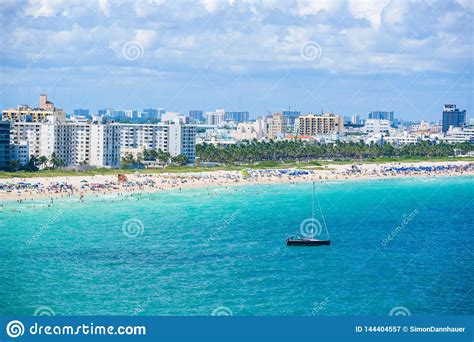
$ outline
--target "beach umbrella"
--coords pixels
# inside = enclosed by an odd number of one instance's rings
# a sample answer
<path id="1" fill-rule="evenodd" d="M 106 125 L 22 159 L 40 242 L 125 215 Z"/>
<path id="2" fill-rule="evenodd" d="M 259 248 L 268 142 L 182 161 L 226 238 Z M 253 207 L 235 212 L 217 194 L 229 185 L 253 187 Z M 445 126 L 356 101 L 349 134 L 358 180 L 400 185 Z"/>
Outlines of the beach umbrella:
<path id="1" fill-rule="evenodd" d="M 88 182 L 88 180 L 82 180 L 79 182 L 84 183 Z"/>

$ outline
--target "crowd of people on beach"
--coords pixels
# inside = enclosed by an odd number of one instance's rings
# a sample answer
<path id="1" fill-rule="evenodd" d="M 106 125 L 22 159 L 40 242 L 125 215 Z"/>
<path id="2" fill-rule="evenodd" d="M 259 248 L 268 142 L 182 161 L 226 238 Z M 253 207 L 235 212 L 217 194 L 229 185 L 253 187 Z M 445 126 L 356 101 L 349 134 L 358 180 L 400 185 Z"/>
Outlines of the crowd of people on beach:
<path id="1" fill-rule="evenodd" d="M 91 176 L 81 180 L 76 177 L 67 177 L 62 181 L 35 181 L 14 178 L 0 181 L 0 198 L 15 199 L 20 202 L 27 198 L 40 197 L 61 197 L 78 195 L 82 202 L 85 195 L 95 195 L 115 193 L 123 195 L 129 193 L 152 192 L 169 189 L 176 189 L 180 190 L 185 187 L 212 186 L 225 186 L 235 184 L 258 184 L 305 181 L 316 181 L 348 179 L 367 178 L 426 176 L 447 176 L 463 174 L 472 174 L 474 170 L 474 163 L 465 163 L 426 165 L 408 165 L 399 163 L 387 165 L 341 165 L 314 170 L 308 169 L 277 169 L 203 172 L 172 174 L 174 173 L 148 174 L 135 173 L 126 177 L 108 176 Z"/>

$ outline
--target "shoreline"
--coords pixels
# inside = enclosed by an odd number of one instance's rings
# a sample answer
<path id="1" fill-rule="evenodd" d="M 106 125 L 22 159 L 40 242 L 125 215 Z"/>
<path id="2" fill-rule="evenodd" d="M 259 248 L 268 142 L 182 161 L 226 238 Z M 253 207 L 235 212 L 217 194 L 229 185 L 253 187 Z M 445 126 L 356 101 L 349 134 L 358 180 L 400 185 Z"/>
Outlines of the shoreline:
<path id="1" fill-rule="evenodd" d="M 409 178 L 455 177 L 460 176 L 474 176 L 473 163 L 458 161 L 454 162 L 398 163 L 370 164 L 358 164 L 355 171 L 352 165 L 329 164 L 325 169 L 310 170 L 312 168 L 284 170 L 280 169 L 254 170 L 249 171 L 254 176 L 244 177 L 240 171 L 214 171 L 202 173 L 142 174 L 127 174 L 128 182 L 118 182 L 117 175 L 76 176 L 16 178 L 0 179 L 0 184 L 41 184 L 41 188 L 13 190 L 8 192 L 0 188 L 0 202 L 15 201 L 20 203 L 26 200 L 41 199 L 55 199 L 72 197 L 83 198 L 92 196 L 96 197 L 113 194 L 125 196 L 142 193 L 155 193 L 170 190 L 178 191 L 182 189 L 194 188 L 238 186 L 243 185 L 254 185 L 298 183 L 314 181 L 348 181 Z M 428 171 L 422 171 L 386 172 L 387 168 L 441 168 L 450 166 L 455 169 Z"/>

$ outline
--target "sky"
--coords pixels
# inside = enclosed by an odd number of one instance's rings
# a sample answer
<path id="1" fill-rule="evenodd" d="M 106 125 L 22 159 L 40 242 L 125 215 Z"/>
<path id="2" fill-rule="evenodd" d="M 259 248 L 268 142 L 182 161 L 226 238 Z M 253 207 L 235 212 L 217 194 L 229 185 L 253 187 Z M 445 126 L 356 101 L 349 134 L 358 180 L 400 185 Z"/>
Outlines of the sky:
<path id="1" fill-rule="evenodd" d="M 87 108 L 94 112 L 101 108 L 128 109 L 159 108 L 186 113 L 191 109 L 210 111 L 218 108 L 249 111 L 253 117 L 290 108 L 307 113 L 332 112 L 347 116 L 358 114 L 364 119 L 370 110 L 393 110 L 396 117 L 406 120 L 440 120 L 443 103 L 453 103 L 473 117 L 473 40 L 474 0 L 415 1 L 407 0 L 312 0 L 201 0 L 189 1 L 139 0 L 135 1 L 105 0 L 92 1 L 76 0 L 0 0 L 0 33 L 0 107 L 9 108 L 22 104 L 37 106 L 39 93 L 46 93 L 55 104 L 70 113 L 75 108 Z"/>

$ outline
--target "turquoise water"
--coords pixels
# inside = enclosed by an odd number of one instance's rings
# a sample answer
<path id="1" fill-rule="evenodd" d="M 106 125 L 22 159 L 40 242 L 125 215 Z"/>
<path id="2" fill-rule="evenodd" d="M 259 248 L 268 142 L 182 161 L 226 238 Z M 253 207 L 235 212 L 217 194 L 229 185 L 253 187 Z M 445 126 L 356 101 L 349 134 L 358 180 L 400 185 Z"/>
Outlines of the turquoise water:
<path id="1" fill-rule="evenodd" d="M 31 315 L 38 307 L 47 306 L 57 315 L 206 315 L 213 313 L 244 315 L 387 315 L 394 307 L 403 306 L 413 315 L 474 315 L 473 231 L 474 227 L 473 197 L 474 177 L 386 180 L 351 182 L 328 182 L 317 186 L 322 209 L 331 235 L 332 245 L 320 247 L 285 247 L 286 235 L 299 233 L 299 224 L 311 215 L 311 183 L 232 187 L 227 189 L 206 188 L 124 197 L 112 195 L 87 198 L 84 204 L 76 198 L 59 199 L 45 209 L 46 199 L 20 204 L 5 201 L 0 216 L 0 315 Z M 392 231 L 394 237 L 387 243 L 381 243 Z M 143 227 L 142 235 L 132 238 L 127 235 L 141 233 L 140 223 Z"/>

